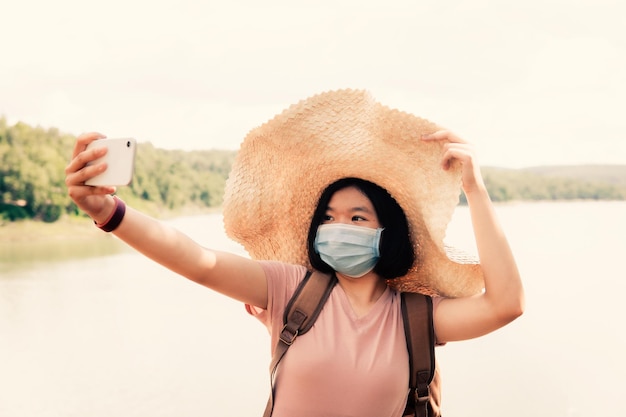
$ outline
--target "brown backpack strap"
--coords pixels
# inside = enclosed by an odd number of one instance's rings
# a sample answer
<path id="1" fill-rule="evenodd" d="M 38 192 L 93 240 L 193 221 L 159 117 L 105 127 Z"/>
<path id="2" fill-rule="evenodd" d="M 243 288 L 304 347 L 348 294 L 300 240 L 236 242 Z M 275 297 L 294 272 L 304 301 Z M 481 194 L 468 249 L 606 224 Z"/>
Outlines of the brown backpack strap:
<path id="1" fill-rule="evenodd" d="M 409 385 L 410 389 L 404 416 L 429 417 L 431 396 L 429 385 L 433 379 L 435 372 L 434 337 L 433 322 L 433 309 L 431 297 L 416 293 L 401 293 L 401 300 L 402 312 L 408 352 L 410 374 Z"/>
<path id="2" fill-rule="evenodd" d="M 329 296 L 337 281 L 336 276 L 316 272 L 308 272 L 303 280 L 298 286 L 286 307 L 283 320 L 284 325 L 279 336 L 270 367 L 271 393 L 263 417 L 271 416 L 273 409 L 275 376 L 278 364 L 298 336 L 307 332 L 313 325 Z"/>

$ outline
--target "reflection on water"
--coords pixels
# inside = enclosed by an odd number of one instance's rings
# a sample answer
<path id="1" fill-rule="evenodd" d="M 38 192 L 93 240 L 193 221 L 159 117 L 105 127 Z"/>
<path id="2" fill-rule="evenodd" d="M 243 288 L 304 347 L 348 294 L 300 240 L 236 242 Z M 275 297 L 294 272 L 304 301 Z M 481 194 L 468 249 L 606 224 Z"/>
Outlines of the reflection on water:
<path id="1" fill-rule="evenodd" d="M 246 314 L 240 304 L 183 279 L 129 250 L 107 256 L 76 258 L 79 247 L 60 250 L 69 260 L 43 263 L 39 254 L 35 265 L 0 272 L 0 392 L 0 416 L 43 417 L 242 416 L 261 415 L 268 389 L 269 339 L 264 328 Z M 443 372 L 443 404 L 446 415 L 472 417 L 541 415 L 564 417 L 596 415 L 620 417 L 626 415 L 626 407 L 621 400 L 626 364 L 622 359 L 626 344 L 621 321 L 626 315 L 622 258 L 626 250 L 626 203 L 558 203 L 506 205 L 497 208 L 519 263 L 527 293 L 527 311 L 522 318 L 498 332 L 476 340 L 450 344 L 437 350 Z M 219 215 L 180 219 L 174 223 L 203 245 L 243 253 L 242 249 L 224 237 Z M 459 208 L 449 231 L 449 242 L 472 251 L 467 208 Z M 106 238 L 106 245 L 120 243 Z M 104 249 L 88 248 L 102 255 Z"/>

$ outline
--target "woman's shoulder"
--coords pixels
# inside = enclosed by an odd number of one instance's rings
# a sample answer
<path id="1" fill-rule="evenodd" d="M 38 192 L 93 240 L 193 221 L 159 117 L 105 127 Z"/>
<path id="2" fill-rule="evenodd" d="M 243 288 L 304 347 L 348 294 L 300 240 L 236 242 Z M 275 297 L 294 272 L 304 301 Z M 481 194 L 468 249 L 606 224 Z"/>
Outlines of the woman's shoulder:
<path id="1" fill-rule="evenodd" d="M 282 292 L 281 297 L 289 297 L 304 278 L 307 272 L 307 268 L 305 266 L 301 265 L 286 263 L 278 261 L 259 261 L 265 273 L 268 284 L 268 288 L 270 295 L 273 291 L 274 295 Z"/>
<path id="2" fill-rule="evenodd" d="M 269 280 L 271 276 L 272 277 L 281 277 L 281 279 L 299 278 L 301 280 L 307 272 L 306 266 L 287 263 L 271 260 L 263 260 L 259 262 L 267 276 Z"/>
<path id="3" fill-rule="evenodd" d="M 282 318 L 282 316 L 285 306 L 299 284 L 304 278 L 308 269 L 301 265 L 296 265 L 277 261 L 265 260 L 259 262 L 266 275 L 268 295 L 268 307 L 269 315 L 263 319 L 266 325 L 271 327 L 274 318 Z"/>

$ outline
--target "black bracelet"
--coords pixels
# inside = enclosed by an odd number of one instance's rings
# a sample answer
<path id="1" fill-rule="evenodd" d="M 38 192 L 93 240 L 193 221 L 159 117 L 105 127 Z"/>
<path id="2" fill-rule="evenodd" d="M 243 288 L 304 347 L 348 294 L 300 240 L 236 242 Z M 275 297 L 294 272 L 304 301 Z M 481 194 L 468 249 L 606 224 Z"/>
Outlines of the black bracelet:
<path id="1" fill-rule="evenodd" d="M 113 212 L 111 216 L 103 223 L 99 224 L 94 221 L 97 227 L 106 232 L 111 232 L 115 230 L 120 224 L 123 219 L 125 214 L 126 208 L 124 201 L 120 199 L 116 196 L 113 196 L 115 203 L 115 207 Z"/>

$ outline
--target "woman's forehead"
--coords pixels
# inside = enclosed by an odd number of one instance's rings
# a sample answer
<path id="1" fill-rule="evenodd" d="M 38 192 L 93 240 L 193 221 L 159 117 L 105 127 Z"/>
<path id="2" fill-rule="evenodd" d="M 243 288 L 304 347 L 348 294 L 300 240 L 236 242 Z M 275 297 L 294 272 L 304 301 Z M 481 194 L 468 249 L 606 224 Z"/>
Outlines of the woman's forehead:
<path id="1" fill-rule="evenodd" d="M 373 212 L 373 205 L 369 199 L 361 190 L 354 186 L 350 186 L 345 188 L 341 189 L 334 193 L 329 202 L 328 209 L 336 209 L 340 208 L 344 209 L 348 207 L 353 211 L 364 211 Z"/>

